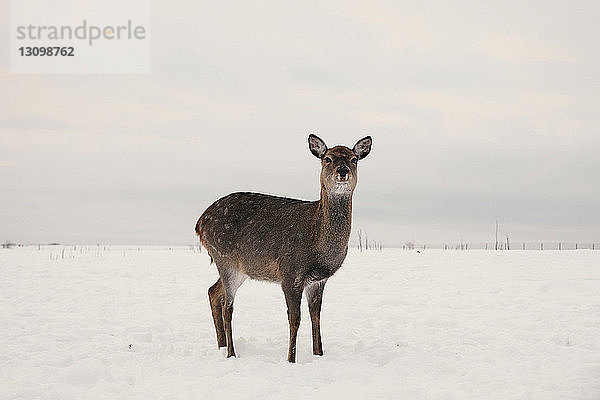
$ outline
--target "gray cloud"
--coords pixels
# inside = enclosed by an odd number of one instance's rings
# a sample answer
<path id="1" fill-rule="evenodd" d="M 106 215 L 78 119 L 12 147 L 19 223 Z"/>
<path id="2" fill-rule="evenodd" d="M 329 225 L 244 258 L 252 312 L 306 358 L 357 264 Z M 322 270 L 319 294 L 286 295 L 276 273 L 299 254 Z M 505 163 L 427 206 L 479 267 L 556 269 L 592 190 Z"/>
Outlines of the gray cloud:
<path id="1" fill-rule="evenodd" d="M 152 75 L 15 75 L 1 71 L 0 118 L 0 175 L 5 193 L 0 199 L 0 240 L 137 243 L 192 243 L 194 220 L 215 198 L 236 190 L 251 190 L 310 199 L 318 198 L 318 163 L 306 148 L 306 134 L 314 130 L 330 145 L 349 144 L 370 133 L 374 137 L 373 153 L 361 163 L 355 202 L 355 227 L 369 231 L 370 236 L 394 246 L 414 237 L 418 241 L 489 240 L 495 219 L 500 219 L 504 230 L 523 240 L 599 240 L 598 136 L 600 94 L 600 53 L 597 47 L 599 7 L 596 2 L 524 2 L 517 7 L 500 2 L 422 5 L 396 2 L 304 4 L 241 4 L 153 1 L 152 48 Z"/>

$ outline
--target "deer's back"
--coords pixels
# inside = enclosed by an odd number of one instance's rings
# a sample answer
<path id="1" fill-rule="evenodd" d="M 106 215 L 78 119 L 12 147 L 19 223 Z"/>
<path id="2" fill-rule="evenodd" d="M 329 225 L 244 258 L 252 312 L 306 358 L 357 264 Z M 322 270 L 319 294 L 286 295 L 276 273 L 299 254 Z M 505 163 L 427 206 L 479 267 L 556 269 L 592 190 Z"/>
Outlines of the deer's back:
<path id="1" fill-rule="evenodd" d="M 319 203 L 249 192 L 232 193 L 220 199 L 207 208 L 198 221 L 196 228 L 204 246 L 212 258 L 240 270 L 255 279 L 274 281 L 281 281 L 282 268 L 293 265 L 310 263 L 311 252 L 309 251 L 313 237 L 311 226 Z"/>

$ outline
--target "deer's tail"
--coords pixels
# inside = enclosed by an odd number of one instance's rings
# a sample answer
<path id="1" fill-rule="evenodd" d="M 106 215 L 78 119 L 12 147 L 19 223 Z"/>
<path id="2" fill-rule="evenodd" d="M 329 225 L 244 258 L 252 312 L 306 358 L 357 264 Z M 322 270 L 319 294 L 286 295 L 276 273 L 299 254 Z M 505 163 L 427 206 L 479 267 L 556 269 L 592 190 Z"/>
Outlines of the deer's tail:
<path id="1" fill-rule="evenodd" d="M 201 228 L 202 215 L 198 220 L 195 226 L 195 231 L 199 238 L 200 245 L 199 248 L 201 252 L 202 247 L 203 245 L 206 249 L 206 245 L 203 240 L 202 226 Z"/>
<path id="2" fill-rule="evenodd" d="M 206 249 L 208 254 L 210 258 L 211 264 L 214 262 L 213 256 L 212 256 L 208 246 L 205 239 L 203 235 L 202 222 L 204 214 L 202 214 L 202 215 L 198 220 L 195 227 L 196 234 L 198 235 L 200 243 L 199 247 L 201 252 L 202 246 Z"/>

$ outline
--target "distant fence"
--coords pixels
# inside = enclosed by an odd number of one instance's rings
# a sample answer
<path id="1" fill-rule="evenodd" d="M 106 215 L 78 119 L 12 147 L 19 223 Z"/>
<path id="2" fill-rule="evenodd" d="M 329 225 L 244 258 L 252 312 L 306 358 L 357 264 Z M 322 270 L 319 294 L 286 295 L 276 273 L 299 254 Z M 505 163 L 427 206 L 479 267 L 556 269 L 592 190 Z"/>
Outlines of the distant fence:
<path id="1" fill-rule="evenodd" d="M 585 243 L 581 242 L 512 242 L 508 244 L 504 242 L 500 243 L 489 242 L 487 243 L 470 243 L 422 244 L 406 244 L 402 246 L 402 249 L 410 250 L 431 249 L 460 250 L 577 250 L 581 249 L 596 250 L 600 250 L 600 242 L 589 242 Z"/>

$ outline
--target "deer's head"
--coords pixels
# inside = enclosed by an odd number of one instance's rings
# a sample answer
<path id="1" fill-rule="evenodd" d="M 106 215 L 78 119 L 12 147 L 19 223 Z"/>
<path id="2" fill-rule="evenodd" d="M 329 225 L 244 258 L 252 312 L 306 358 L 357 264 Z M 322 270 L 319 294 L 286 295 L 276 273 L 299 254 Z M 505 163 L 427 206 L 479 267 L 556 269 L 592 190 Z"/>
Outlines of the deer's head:
<path id="1" fill-rule="evenodd" d="M 309 148 L 313 155 L 321 160 L 322 168 L 320 176 L 321 188 L 330 196 L 351 196 L 357 183 L 357 167 L 358 161 L 366 157 L 371 152 L 372 138 L 368 136 L 358 141 L 352 149 L 345 146 L 338 146 L 328 149 L 323 140 L 311 133 L 308 138 Z"/>

